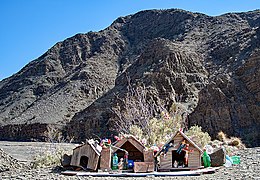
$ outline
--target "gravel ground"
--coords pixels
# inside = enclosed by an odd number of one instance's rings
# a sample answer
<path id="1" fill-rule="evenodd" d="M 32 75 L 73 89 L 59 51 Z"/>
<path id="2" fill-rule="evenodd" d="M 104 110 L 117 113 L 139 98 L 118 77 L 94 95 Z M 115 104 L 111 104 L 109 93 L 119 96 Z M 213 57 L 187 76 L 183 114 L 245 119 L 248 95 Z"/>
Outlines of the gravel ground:
<path id="1" fill-rule="evenodd" d="M 30 163 L 33 159 L 36 156 L 43 153 L 44 152 L 49 151 L 47 152 L 52 152 L 58 149 L 65 149 L 69 151 L 69 153 L 72 153 L 73 148 L 74 148 L 79 144 L 65 143 L 56 143 L 36 142 L 25 142 L 5 141 L 0 141 L 0 148 L 4 151 L 10 155 L 14 158 L 22 162 L 26 163 Z"/>
<path id="2" fill-rule="evenodd" d="M 148 179 L 146 180 L 155 179 L 165 180 L 172 179 L 194 179 L 199 180 L 214 179 L 260 179 L 260 147 L 255 148 L 249 148 L 239 151 L 237 155 L 241 156 L 241 164 L 228 168 L 223 167 L 215 173 L 211 174 L 205 174 L 198 176 L 190 176 L 184 177 L 186 176 L 176 177 L 152 177 L 128 178 L 122 177 L 118 178 L 112 177 L 97 177 L 75 176 L 65 176 L 60 174 L 61 170 L 58 168 L 53 169 L 51 168 L 46 168 L 34 169 L 30 168 L 26 162 L 26 158 L 23 158 L 23 162 L 17 160 L 10 156 L 12 153 L 17 154 L 13 147 L 12 152 L 7 154 L 4 150 L 0 150 L 1 159 L 0 160 L 0 179 L 61 179 L 88 179 L 103 180 L 122 179 L 127 180 L 140 179 Z M 4 149 L 3 148 L 2 144 L 5 144 L 0 142 L 0 148 Z M 31 159 L 31 157 L 27 157 L 27 159 Z M 19 152 L 22 152 L 21 148 Z"/>

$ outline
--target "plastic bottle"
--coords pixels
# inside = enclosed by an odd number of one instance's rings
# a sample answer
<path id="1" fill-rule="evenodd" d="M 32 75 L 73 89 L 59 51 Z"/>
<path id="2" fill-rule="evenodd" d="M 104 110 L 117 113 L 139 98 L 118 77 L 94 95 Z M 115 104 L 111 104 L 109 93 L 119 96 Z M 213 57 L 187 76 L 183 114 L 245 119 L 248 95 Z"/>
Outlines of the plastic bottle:
<path id="1" fill-rule="evenodd" d="M 205 148 L 204 151 L 202 158 L 203 157 L 204 168 L 205 167 L 210 167 L 211 165 L 211 160 L 209 155 L 207 153 Z"/>
<path id="2" fill-rule="evenodd" d="M 233 162 L 231 158 L 227 155 L 226 156 L 226 163 L 223 165 L 226 167 L 232 167 Z"/>
<path id="3" fill-rule="evenodd" d="M 112 159 L 112 170 L 117 170 L 118 168 L 118 158 L 117 153 L 114 153 L 114 155 Z"/>

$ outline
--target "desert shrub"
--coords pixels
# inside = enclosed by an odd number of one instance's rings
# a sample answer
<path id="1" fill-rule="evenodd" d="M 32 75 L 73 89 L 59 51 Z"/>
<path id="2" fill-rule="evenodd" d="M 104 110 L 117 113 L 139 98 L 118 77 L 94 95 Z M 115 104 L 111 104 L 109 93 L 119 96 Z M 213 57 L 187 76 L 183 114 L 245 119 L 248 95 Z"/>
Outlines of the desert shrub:
<path id="1" fill-rule="evenodd" d="M 234 146 L 240 149 L 244 149 L 245 147 L 245 145 L 243 144 L 241 139 L 237 137 L 231 137 L 228 143 L 228 145 Z"/>
<path id="2" fill-rule="evenodd" d="M 164 100 L 159 99 L 150 94 L 157 94 L 158 92 L 151 93 L 152 90 L 149 91 L 145 86 L 137 86 L 135 89 L 129 85 L 128 90 L 124 97 L 117 97 L 118 105 L 110 110 L 116 115 L 114 126 L 115 124 L 115 130 L 123 134 L 131 134 L 135 136 L 139 139 L 146 139 L 147 145 L 149 146 L 163 142 L 164 142 L 175 132 L 181 127 L 184 127 L 187 114 L 187 107 L 186 107 L 176 100 L 166 109 Z M 176 95 L 172 95 L 173 99 Z"/>
<path id="3" fill-rule="evenodd" d="M 237 148 L 241 149 L 245 148 L 245 145 L 243 144 L 241 139 L 237 137 L 230 137 L 232 138 L 227 137 L 227 136 L 224 132 L 220 131 L 217 135 L 217 139 L 218 139 L 223 142 L 223 145 L 233 146 Z"/>
<path id="4" fill-rule="evenodd" d="M 182 97 L 175 94 L 170 94 L 169 96 L 171 104 L 169 104 L 169 100 L 166 101 L 158 98 L 159 93 L 152 87 L 148 88 L 144 86 L 136 85 L 135 89 L 130 85 L 130 80 L 128 77 L 128 91 L 122 96 L 117 96 L 117 105 L 111 109 L 115 117 L 110 119 L 110 123 L 116 128 L 114 130 L 122 134 L 129 134 L 133 135 L 139 139 L 139 140 L 146 139 L 147 145 L 148 147 L 157 144 L 157 145 L 167 141 L 179 128 L 187 128 L 187 117 L 189 113 L 187 103 L 182 103 Z M 199 146 L 204 147 L 211 139 L 208 133 L 202 132 L 201 127 L 195 126 L 192 126 L 187 133 Z"/>
<path id="5" fill-rule="evenodd" d="M 53 151 L 55 152 L 47 151 L 43 152 L 43 153 L 36 156 L 34 158 L 31 165 L 32 165 L 32 168 L 36 168 L 53 167 L 60 166 L 61 164 L 61 160 L 62 156 L 65 152 L 66 151 L 59 149 L 61 150 Z"/>
<path id="6" fill-rule="evenodd" d="M 173 116 L 175 117 L 170 116 L 168 112 L 165 111 L 164 110 L 158 118 L 153 118 L 149 120 L 146 126 L 146 130 L 144 133 L 143 128 L 137 125 L 131 125 L 130 128 L 130 134 L 135 136 L 136 137 L 140 140 L 145 139 L 146 141 L 146 145 L 149 147 L 155 144 L 159 144 L 167 141 L 173 134 L 175 132 L 181 127 L 181 118 L 177 115 Z"/>
<path id="7" fill-rule="evenodd" d="M 225 133 L 222 131 L 220 131 L 217 136 L 217 140 L 218 139 L 223 142 L 226 142 L 227 137 Z"/>
<path id="8" fill-rule="evenodd" d="M 135 136 L 136 138 L 141 139 L 143 138 L 143 132 L 141 128 L 139 126 L 135 125 L 131 125 L 130 128 L 130 134 Z"/>
<path id="9" fill-rule="evenodd" d="M 200 126 L 195 125 L 195 126 L 190 127 L 190 128 L 185 134 L 189 137 L 201 148 L 202 148 L 210 142 L 211 138 L 207 132 L 203 132 Z"/>
<path id="10" fill-rule="evenodd" d="M 230 145 L 238 147 L 238 146 L 242 144 L 241 140 L 239 138 L 235 137 L 231 137 L 229 144 Z"/>
<path id="11" fill-rule="evenodd" d="M 62 135 L 62 133 L 58 128 L 51 126 L 47 126 L 47 130 L 44 133 L 46 141 L 52 143 L 58 143 L 65 142 L 65 140 Z"/>
<path id="12" fill-rule="evenodd" d="M 59 144 L 60 143 L 69 142 L 70 144 L 73 140 L 74 139 L 69 136 L 67 136 L 67 139 L 64 139 L 60 130 L 60 129 L 54 126 L 47 126 L 47 130 L 44 132 L 45 140 L 50 143 L 47 143 L 43 146 L 38 154 L 34 157 L 32 162 L 31 164 L 33 168 L 53 167 L 60 166 L 61 164 L 61 159 L 62 157 L 65 153 L 70 154 L 71 154 L 70 150 L 66 150 L 60 147 Z"/>
<path id="13" fill-rule="evenodd" d="M 245 145 L 243 144 L 241 139 L 236 137 L 232 137 L 230 138 L 225 134 L 222 131 L 218 133 L 217 138 L 220 140 L 215 139 L 215 140 L 209 142 L 208 144 L 212 146 L 214 148 L 218 148 L 223 147 L 226 151 L 226 153 L 230 156 L 236 155 L 239 150 L 240 149 L 244 149 L 245 147 Z"/>
<path id="14" fill-rule="evenodd" d="M 228 144 L 227 142 L 223 142 L 219 140 L 215 139 L 215 140 L 209 142 L 208 145 L 210 145 L 215 149 L 222 148 L 220 147 L 224 148 L 227 154 L 227 155 L 232 156 L 236 154 L 237 154 L 237 153 L 239 149 L 237 147 L 229 145 Z"/>

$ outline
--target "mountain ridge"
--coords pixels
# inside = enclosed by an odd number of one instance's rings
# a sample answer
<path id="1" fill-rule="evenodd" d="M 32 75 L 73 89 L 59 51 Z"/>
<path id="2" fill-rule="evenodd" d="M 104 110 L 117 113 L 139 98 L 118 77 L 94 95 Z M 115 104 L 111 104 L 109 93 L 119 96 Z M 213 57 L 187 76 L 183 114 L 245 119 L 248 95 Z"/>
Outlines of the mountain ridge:
<path id="1" fill-rule="evenodd" d="M 189 125 L 198 124 L 213 136 L 221 129 L 229 135 L 241 137 L 250 146 L 260 145 L 258 129 L 259 125 L 259 76 L 260 15 L 259 10 L 242 13 L 229 13 L 218 16 L 209 16 L 199 13 L 194 13 L 181 10 L 172 9 L 168 10 L 145 10 L 129 16 L 117 18 L 110 26 L 98 32 L 81 33 L 56 44 L 41 56 L 27 65 L 14 75 L 0 82 L 0 132 L 2 139 L 24 139 L 35 138 L 40 139 L 48 125 L 55 125 L 60 126 L 79 140 L 95 134 L 108 135 L 111 130 L 110 120 L 113 116 L 109 110 L 113 105 L 115 100 L 114 94 L 123 94 L 126 90 L 127 83 L 126 74 L 131 78 L 133 84 L 142 83 L 148 88 L 158 91 L 157 97 L 169 103 L 174 101 L 173 95 L 183 94 L 183 103 L 190 103 Z M 22 133 L 23 127 L 29 129 L 27 134 Z M 39 133 L 34 133 L 38 129 L 36 124 L 40 124 Z"/>

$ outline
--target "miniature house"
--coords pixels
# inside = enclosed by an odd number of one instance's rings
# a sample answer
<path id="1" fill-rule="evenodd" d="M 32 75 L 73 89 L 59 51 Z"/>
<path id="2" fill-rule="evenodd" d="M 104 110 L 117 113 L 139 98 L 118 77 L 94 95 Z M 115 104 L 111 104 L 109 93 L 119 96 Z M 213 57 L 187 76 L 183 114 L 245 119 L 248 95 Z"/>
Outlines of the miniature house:
<path id="1" fill-rule="evenodd" d="M 167 171 L 179 169 L 196 169 L 201 168 L 201 157 L 203 153 L 203 151 L 189 138 L 181 131 L 177 131 L 164 146 L 164 147 L 154 156 L 159 158 L 159 163 L 158 170 L 161 171 Z M 185 149 L 181 149 L 180 146 L 182 145 L 188 147 Z M 186 155 L 185 157 L 186 153 L 188 153 L 187 156 Z"/>
<path id="2" fill-rule="evenodd" d="M 98 166 L 99 159 L 102 148 L 93 140 L 87 140 L 85 144 L 79 146 L 73 149 L 73 152 L 70 165 L 83 168 L 85 170 L 97 170 Z"/>
<path id="3" fill-rule="evenodd" d="M 128 153 L 128 160 L 132 160 L 134 163 L 134 172 L 149 172 L 154 171 L 154 160 L 153 151 L 150 151 L 146 150 L 145 146 L 133 136 L 130 135 L 130 136 L 125 137 L 121 140 L 117 142 L 114 146 L 114 153 L 117 153 L 117 155 L 119 159 L 124 157 L 126 150 Z"/>
<path id="4" fill-rule="evenodd" d="M 116 149 L 114 151 L 115 154 L 116 152 L 119 159 L 124 157 L 125 152 L 121 150 L 119 150 L 122 149 L 126 150 L 128 153 L 128 158 L 129 160 L 133 160 L 135 162 L 144 162 L 144 154 L 145 146 L 134 137 L 132 136 L 127 136 L 122 139 L 115 144 L 114 145 L 115 147 L 120 148 L 120 149 Z"/>

